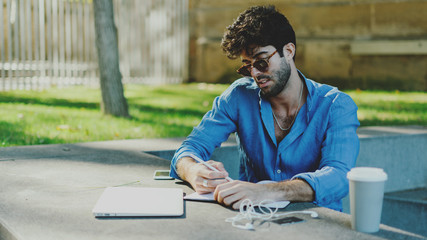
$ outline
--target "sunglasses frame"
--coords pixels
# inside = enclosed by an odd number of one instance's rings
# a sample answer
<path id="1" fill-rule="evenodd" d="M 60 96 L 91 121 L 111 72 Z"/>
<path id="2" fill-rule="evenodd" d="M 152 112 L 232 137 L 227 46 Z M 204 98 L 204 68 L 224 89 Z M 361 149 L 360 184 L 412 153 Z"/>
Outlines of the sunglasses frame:
<path id="1" fill-rule="evenodd" d="M 277 53 L 277 50 L 274 51 L 274 52 L 267 57 L 264 58 L 260 58 L 254 61 L 253 64 L 246 64 L 241 66 L 236 72 L 243 76 L 250 77 L 252 76 L 251 73 L 252 68 L 254 67 L 260 71 L 263 72 L 267 71 L 269 66 L 269 61 L 272 56 Z M 268 66 L 264 67 L 258 66 L 263 62 Z"/>

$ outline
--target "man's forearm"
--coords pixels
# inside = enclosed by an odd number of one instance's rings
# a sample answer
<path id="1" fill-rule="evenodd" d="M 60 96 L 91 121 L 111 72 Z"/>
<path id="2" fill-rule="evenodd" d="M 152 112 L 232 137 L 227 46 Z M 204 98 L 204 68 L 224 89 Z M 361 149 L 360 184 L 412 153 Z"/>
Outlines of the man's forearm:
<path id="1" fill-rule="evenodd" d="M 303 180 L 299 179 L 293 179 L 295 180 L 286 181 L 271 185 L 272 191 L 277 193 L 279 195 L 278 198 L 290 201 L 300 201 L 307 202 L 314 201 L 315 197 L 315 194 L 313 190 L 309 184 Z"/>

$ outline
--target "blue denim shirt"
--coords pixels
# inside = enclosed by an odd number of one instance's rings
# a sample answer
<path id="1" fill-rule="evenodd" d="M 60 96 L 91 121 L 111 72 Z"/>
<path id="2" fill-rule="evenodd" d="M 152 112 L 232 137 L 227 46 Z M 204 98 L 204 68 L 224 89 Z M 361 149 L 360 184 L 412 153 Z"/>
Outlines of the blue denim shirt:
<path id="1" fill-rule="evenodd" d="M 341 211 L 342 207 L 341 199 L 348 194 L 348 181 L 346 177 L 347 172 L 354 166 L 359 150 L 359 140 L 355 130 L 360 125 L 357 116 L 357 107 L 352 99 L 346 94 L 331 86 L 317 83 L 305 77 L 300 73 L 308 90 L 306 102 L 300 110 L 290 132 L 280 143 L 276 142 L 274 127 L 274 121 L 270 102 L 260 96 L 260 90 L 252 78 L 242 78 L 234 82 L 227 90 L 214 100 L 212 110 L 206 113 L 199 125 L 194 128 L 192 132 L 176 152 L 171 163 L 171 176 L 180 179 L 175 170 L 177 160 L 192 153 L 207 161 L 215 148 L 220 146 L 222 142 L 226 141 L 231 133 L 235 132 L 238 138 L 240 154 L 240 180 L 255 182 L 266 180 L 280 181 L 297 178 L 305 180 L 315 192 L 315 204 Z"/>

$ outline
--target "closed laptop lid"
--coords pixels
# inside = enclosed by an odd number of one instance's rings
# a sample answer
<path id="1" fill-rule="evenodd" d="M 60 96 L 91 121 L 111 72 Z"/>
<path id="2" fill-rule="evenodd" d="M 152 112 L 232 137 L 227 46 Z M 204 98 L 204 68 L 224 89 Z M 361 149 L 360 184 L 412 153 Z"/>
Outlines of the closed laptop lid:
<path id="1" fill-rule="evenodd" d="M 127 217 L 150 216 L 179 216 L 183 215 L 183 190 L 179 188 L 152 188 L 130 187 L 109 187 L 104 190 L 92 211 L 95 217 Z"/>

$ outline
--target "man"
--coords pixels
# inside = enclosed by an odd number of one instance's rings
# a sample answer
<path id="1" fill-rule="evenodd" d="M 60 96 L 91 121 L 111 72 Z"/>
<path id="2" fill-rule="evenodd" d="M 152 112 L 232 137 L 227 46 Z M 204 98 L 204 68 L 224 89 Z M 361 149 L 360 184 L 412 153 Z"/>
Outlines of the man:
<path id="1" fill-rule="evenodd" d="M 355 164 L 359 149 L 359 141 L 355 131 L 359 125 L 357 118 L 357 107 L 349 96 L 328 85 L 323 85 L 306 78 L 297 69 L 294 62 L 296 51 L 295 34 L 287 19 L 272 6 L 260 6 L 251 8 L 242 13 L 234 23 L 226 29 L 222 42 L 222 47 L 230 59 L 240 57 L 244 65 L 237 71 L 245 77 L 238 79 L 220 96 L 215 99 L 212 110 L 208 112 L 176 152 L 171 164 L 171 176 L 188 181 L 198 193 L 214 192 L 214 197 L 220 203 L 238 210 L 242 201 L 247 198 L 256 203 L 265 200 L 311 201 L 321 206 L 342 211 L 341 200 L 348 192 L 348 181 L 345 175 Z M 240 180 L 226 181 L 228 174 L 220 162 L 208 161 L 219 172 L 210 170 L 204 165 L 195 161 L 189 155 L 194 154 L 206 161 L 212 153 L 233 131 L 237 135 L 240 153 Z M 276 181 L 268 184 L 255 184 L 262 180 Z"/>

